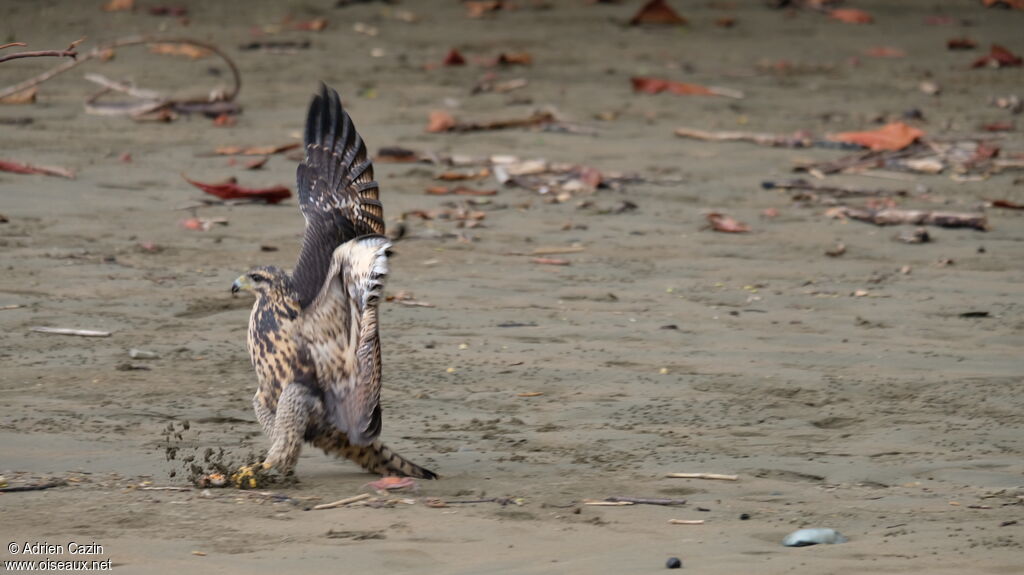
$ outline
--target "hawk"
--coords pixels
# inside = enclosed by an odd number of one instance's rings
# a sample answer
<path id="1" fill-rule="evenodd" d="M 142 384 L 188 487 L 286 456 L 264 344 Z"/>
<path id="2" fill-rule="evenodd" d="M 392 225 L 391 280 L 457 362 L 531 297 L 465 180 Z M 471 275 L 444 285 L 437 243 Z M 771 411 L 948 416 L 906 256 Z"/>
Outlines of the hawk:
<path id="1" fill-rule="evenodd" d="M 337 92 L 322 84 L 308 111 L 304 136 L 305 158 L 296 171 L 299 202 L 306 224 L 299 258 L 291 275 L 273 266 L 256 267 L 234 281 L 231 292 L 248 291 L 257 296 L 249 318 L 247 346 L 259 385 L 253 400 L 256 415 L 272 445 L 261 467 L 285 473 L 293 469 L 305 441 L 330 454 L 351 459 L 367 470 L 385 475 L 400 475 L 432 479 L 437 475 L 394 453 L 378 439 L 381 431 L 381 353 L 378 332 L 378 308 L 388 267 L 389 247 L 378 188 L 363 140 L 341 104 Z M 237 484 L 254 483 L 252 468 L 245 468 L 234 476 Z"/>

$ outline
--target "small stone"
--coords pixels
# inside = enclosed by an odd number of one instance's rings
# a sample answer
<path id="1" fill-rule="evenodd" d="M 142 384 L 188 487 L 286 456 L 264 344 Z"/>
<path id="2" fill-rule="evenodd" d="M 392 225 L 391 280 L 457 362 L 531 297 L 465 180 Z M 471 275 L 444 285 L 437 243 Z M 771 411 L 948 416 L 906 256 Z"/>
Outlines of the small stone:
<path id="1" fill-rule="evenodd" d="M 746 513 L 742 513 L 739 517 L 740 520 L 748 520 L 751 518 L 750 514 Z"/>
<path id="2" fill-rule="evenodd" d="M 676 557 L 672 557 L 667 560 L 666 564 L 666 568 L 671 569 L 678 569 L 682 567 L 682 563 L 680 559 Z"/>

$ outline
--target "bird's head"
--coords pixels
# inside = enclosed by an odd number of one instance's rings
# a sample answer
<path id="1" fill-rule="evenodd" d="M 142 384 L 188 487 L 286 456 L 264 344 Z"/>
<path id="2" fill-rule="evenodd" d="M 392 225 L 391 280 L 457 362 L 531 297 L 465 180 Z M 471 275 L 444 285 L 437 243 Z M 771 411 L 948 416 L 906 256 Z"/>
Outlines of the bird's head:
<path id="1" fill-rule="evenodd" d="M 258 297 L 265 296 L 278 291 L 283 291 L 287 289 L 287 275 L 281 270 L 273 266 L 262 266 L 250 270 L 236 279 L 231 286 L 232 295 L 241 291 L 246 291 L 254 294 Z"/>

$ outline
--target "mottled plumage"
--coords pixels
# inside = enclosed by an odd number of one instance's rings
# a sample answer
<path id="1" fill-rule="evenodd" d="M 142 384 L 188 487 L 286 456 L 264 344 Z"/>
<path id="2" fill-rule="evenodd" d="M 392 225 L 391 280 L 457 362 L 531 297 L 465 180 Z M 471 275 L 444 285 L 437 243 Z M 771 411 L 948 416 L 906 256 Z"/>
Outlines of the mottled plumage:
<path id="1" fill-rule="evenodd" d="M 258 419 L 272 444 L 264 465 L 286 472 L 294 467 L 303 442 L 309 442 L 328 453 L 352 459 L 365 468 L 378 473 L 434 478 L 435 474 L 396 455 L 378 440 L 381 429 L 381 357 L 376 313 L 388 269 L 387 256 L 390 243 L 384 235 L 383 212 L 366 147 L 334 91 L 324 86 L 310 105 L 305 134 L 306 156 L 297 173 L 300 208 L 306 220 L 306 230 L 297 265 L 291 275 L 273 266 L 256 268 L 237 279 L 232 289 L 255 292 L 257 298 L 250 316 L 247 344 L 259 384 L 253 403 Z"/>

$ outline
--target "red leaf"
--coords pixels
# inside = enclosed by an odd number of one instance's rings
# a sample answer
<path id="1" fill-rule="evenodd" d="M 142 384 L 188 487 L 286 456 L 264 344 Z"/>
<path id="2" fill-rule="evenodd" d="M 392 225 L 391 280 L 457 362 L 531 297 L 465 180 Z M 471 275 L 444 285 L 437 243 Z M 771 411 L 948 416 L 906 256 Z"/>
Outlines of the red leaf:
<path id="1" fill-rule="evenodd" d="M 688 23 L 686 19 L 682 17 L 664 0 L 650 0 L 638 11 L 630 21 L 630 25 L 652 24 L 661 25 L 685 25 Z"/>
<path id="2" fill-rule="evenodd" d="M 461 66 L 466 64 L 466 60 L 456 49 L 452 49 L 445 58 L 442 65 L 449 66 Z"/>
<path id="3" fill-rule="evenodd" d="M 652 94 L 656 94 L 666 91 L 676 94 L 683 95 L 716 95 L 711 89 L 701 85 L 675 82 L 663 79 L 650 77 L 633 77 L 631 80 L 634 92 L 640 92 Z"/>
<path id="4" fill-rule="evenodd" d="M 233 199 L 243 199 L 262 200 L 269 204 L 276 204 L 292 196 L 291 192 L 287 187 L 279 186 L 261 189 L 252 189 L 239 186 L 233 178 L 222 184 L 208 184 L 195 181 L 183 176 L 186 181 L 205 192 L 224 200 Z"/>
<path id="5" fill-rule="evenodd" d="M 873 22 L 873 17 L 868 13 L 862 10 L 856 9 L 834 9 L 828 12 L 829 17 L 846 23 L 855 24 L 868 24 Z"/>
<path id="6" fill-rule="evenodd" d="M 748 226 L 730 217 L 720 213 L 709 213 L 706 217 L 712 229 L 715 231 L 727 233 L 746 233 L 751 231 Z"/>
<path id="7" fill-rule="evenodd" d="M 924 132 L 916 128 L 900 122 L 894 122 L 886 125 L 876 130 L 859 132 L 845 132 L 829 136 L 832 141 L 851 143 L 866 147 L 874 151 L 886 150 L 891 151 L 901 150 L 907 147 L 920 137 L 924 136 Z"/>
<path id="8" fill-rule="evenodd" d="M 1014 54 L 1004 47 L 997 44 L 993 44 L 990 49 L 990 53 L 978 59 L 972 64 L 972 68 L 989 67 L 999 68 L 1004 67 L 1018 67 L 1024 64 L 1024 59 Z"/>
<path id="9" fill-rule="evenodd" d="M 66 169 L 57 167 L 37 166 L 29 164 L 0 160 L 0 171 L 22 174 L 40 174 L 74 179 L 75 175 L 73 171 Z"/>

